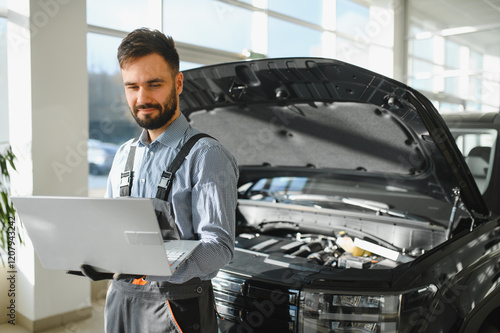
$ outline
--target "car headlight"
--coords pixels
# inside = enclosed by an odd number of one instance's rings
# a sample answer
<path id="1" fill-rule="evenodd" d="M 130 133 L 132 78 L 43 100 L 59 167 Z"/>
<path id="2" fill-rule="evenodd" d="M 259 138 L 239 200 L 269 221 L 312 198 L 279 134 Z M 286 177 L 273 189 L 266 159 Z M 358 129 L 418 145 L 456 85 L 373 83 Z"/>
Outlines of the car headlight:
<path id="1" fill-rule="evenodd" d="M 316 332 L 400 332 L 409 328 L 415 314 L 419 313 L 423 307 L 430 302 L 437 289 L 434 285 L 430 285 L 422 288 L 401 293 L 383 293 L 379 292 L 353 293 L 339 292 L 323 289 L 312 289 L 304 288 L 300 295 L 299 308 L 299 332 L 303 333 Z"/>
<path id="2" fill-rule="evenodd" d="M 89 162 L 99 165 L 101 165 L 105 163 L 107 158 L 107 155 L 104 149 L 94 148 L 88 151 L 88 158 Z"/>

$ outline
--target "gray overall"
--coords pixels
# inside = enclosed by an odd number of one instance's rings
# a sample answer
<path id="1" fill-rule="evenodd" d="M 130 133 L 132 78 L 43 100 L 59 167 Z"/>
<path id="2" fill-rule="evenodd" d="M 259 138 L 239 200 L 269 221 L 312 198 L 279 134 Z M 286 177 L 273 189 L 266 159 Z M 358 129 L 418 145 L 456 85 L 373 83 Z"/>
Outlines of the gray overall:
<path id="1" fill-rule="evenodd" d="M 142 279 L 129 279 L 113 281 L 108 291 L 106 303 L 105 329 L 107 333 L 128 333 L 207 332 L 217 332 L 217 322 L 214 296 L 211 281 L 203 281 L 197 277 L 182 284 L 174 284 L 164 281 L 146 281 Z M 206 134 L 197 134 L 188 140 L 176 157 L 164 172 L 158 186 L 157 194 L 153 201 L 157 217 L 164 240 L 179 239 L 179 234 L 174 218 L 172 206 L 168 199 L 174 175 L 194 144 L 202 137 L 209 136 Z M 136 144 L 133 142 L 120 183 L 120 196 L 130 196 L 133 174 L 133 166 Z"/>

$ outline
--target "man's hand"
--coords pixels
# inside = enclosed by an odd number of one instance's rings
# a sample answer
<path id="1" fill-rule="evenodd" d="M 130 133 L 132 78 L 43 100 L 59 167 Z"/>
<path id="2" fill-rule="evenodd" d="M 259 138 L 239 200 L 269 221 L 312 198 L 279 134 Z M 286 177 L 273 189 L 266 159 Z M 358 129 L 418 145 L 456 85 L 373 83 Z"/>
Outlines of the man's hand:
<path id="1" fill-rule="evenodd" d="M 135 275 L 119 273 L 104 273 L 96 271 L 91 265 L 84 264 L 80 266 L 81 271 L 66 271 L 67 274 L 75 275 L 80 276 L 85 276 L 89 278 L 94 281 L 107 280 L 114 279 L 112 280 L 130 279 L 134 279 L 143 277 L 143 275 Z"/>

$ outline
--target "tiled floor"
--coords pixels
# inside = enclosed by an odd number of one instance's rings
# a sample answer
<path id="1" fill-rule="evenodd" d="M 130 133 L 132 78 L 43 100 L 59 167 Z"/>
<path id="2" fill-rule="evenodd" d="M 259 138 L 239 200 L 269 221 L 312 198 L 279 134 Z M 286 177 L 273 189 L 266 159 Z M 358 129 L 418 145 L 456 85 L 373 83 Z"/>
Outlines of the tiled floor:
<path id="1" fill-rule="evenodd" d="M 44 333 L 104 333 L 104 318 L 103 314 L 104 306 L 104 301 L 101 302 L 98 302 L 93 305 L 93 311 L 91 317 L 83 321 L 70 323 L 62 327 L 57 328 L 44 331 Z M 0 333 L 29 333 L 29 331 L 20 326 L 16 326 L 9 324 L 0 325 Z"/>

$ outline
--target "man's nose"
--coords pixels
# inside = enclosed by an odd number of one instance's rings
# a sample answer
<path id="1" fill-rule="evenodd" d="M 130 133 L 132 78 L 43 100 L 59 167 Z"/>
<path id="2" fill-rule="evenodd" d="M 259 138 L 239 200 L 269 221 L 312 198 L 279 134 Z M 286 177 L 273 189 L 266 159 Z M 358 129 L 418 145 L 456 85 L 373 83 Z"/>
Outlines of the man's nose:
<path id="1" fill-rule="evenodd" d="M 151 103 L 151 101 L 152 101 L 150 92 L 146 89 L 141 87 L 138 92 L 137 99 L 137 104 L 144 104 Z"/>

